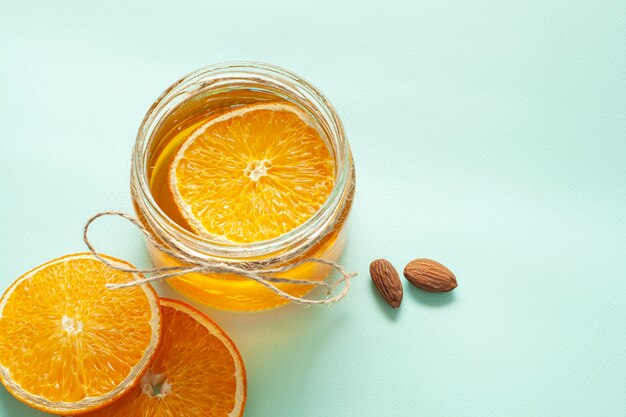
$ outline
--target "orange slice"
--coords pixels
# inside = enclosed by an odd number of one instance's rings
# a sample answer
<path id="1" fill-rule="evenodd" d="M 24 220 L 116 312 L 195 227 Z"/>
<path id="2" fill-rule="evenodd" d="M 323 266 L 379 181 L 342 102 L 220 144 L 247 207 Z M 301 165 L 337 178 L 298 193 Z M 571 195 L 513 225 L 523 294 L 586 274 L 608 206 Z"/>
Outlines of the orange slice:
<path id="1" fill-rule="evenodd" d="M 129 390 L 146 370 L 157 350 L 160 335 L 161 317 L 158 298 L 152 287 L 146 285 L 116 290 L 105 289 L 105 283 L 120 283 L 139 278 L 133 274 L 112 270 L 88 254 L 74 254 L 53 260 L 28 272 L 17 280 L 0 299 L 0 381 L 15 397 L 29 405 L 44 411 L 66 415 L 85 412 L 106 405 Z M 123 262 L 108 258 L 125 266 L 131 266 Z"/>
<path id="2" fill-rule="evenodd" d="M 251 104 L 237 108 L 210 120 L 194 131 L 182 145 L 173 159 L 169 174 L 170 189 L 183 217 L 198 235 L 242 243 L 271 239 L 287 232 L 302 224 L 318 211 L 327 199 L 334 184 L 334 160 L 328 147 L 310 116 L 296 106 L 286 102 Z"/>
<path id="3" fill-rule="evenodd" d="M 151 368 L 141 380 L 140 384 L 119 400 L 104 408 L 88 414 L 87 417 L 238 417 L 243 415 L 246 399 L 246 373 L 242 359 L 236 347 L 224 331 L 202 313 L 187 304 L 175 300 L 161 299 L 163 319 L 163 334 L 161 347 Z"/>

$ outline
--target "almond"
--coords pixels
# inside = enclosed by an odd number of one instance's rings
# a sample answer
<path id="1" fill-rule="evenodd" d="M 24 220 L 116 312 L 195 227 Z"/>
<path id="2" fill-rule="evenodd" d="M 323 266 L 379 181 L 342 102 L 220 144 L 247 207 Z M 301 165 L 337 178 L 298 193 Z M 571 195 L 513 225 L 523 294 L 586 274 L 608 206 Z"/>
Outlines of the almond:
<path id="1" fill-rule="evenodd" d="M 373 282 L 378 291 L 386 302 L 393 308 L 398 308 L 402 302 L 403 294 L 403 290 L 402 283 L 396 270 L 390 262 L 384 259 L 378 259 L 370 263 L 370 274 Z"/>
<path id="2" fill-rule="evenodd" d="M 408 281 L 415 286 L 425 291 L 432 292 L 447 292 L 457 288 L 457 283 L 455 275 L 446 267 L 440 263 L 433 260 L 421 258 L 413 260 L 407 264 L 403 274 Z"/>

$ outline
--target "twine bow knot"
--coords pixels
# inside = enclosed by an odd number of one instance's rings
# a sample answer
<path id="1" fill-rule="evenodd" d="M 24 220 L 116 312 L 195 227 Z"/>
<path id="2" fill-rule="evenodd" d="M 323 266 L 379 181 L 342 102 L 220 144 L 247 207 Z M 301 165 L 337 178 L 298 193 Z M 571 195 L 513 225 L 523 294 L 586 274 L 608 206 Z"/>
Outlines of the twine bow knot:
<path id="1" fill-rule="evenodd" d="M 101 262 L 111 268 L 120 271 L 145 275 L 143 278 L 124 283 L 106 284 L 106 288 L 113 289 L 126 288 L 192 273 L 204 273 L 233 274 L 245 277 L 257 282 L 282 297 L 298 304 L 314 305 L 329 304 L 335 303 L 346 296 L 350 288 L 350 280 L 357 274 L 347 272 L 343 267 L 335 262 L 318 258 L 308 258 L 279 267 L 266 267 L 260 268 L 253 263 L 232 264 L 207 260 L 182 251 L 175 251 L 158 242 L 139 220 L 125 213 L 116 211 L 107 211 L 98 213 L 90 218 L 85 225 L 83 233 L 83 239 L 90 252 Z M 117 216 L 128 220 L 138 228 L 149 242 L 162 252 L 180 261 L 183 265 L 140 269 L 123 266 L 108 259 L 95 249 L 88 237 L 89 228 L 94 221 L 103 216 Z M 315 263 L 329 266 L 339 272 L 341 276 L 338 280 L 330 278 L 331 273 L 325 280 L 318 281 L 277 277 L 273 275 L 292 270 L 306 263 Z M 294 296 L 280 289 L 277 283 L 283 283 L 321 287 L 325 289 L 325 297 L 318 299 L 312 299 Z M 342 284 L 341 290 L 335 294 L 335 289 Z"/>

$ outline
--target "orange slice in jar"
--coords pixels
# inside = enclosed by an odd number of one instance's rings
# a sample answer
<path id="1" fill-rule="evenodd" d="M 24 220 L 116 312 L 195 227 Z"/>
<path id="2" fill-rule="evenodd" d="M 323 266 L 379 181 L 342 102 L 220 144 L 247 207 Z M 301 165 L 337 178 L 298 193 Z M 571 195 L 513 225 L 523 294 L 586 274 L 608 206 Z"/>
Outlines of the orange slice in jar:
<path id="1" fill-rule="evenodd" d="M 153 364 L 137 386 L 119 400 L 104 408 L 88 414 L 87 417 L 239 417 L 243 415 L 246 399 L 246 373 L 241 356 L 234 344 L 221 328 L 200 312 L 187 304 L 175 300 L 161 299 L 163 318 L 163 334 L 162 343 Z"/>
<path id="2" fill-rule="evenodd" d="M 335 171 L 333 155 L 311 117 L 297 106 L 287 102 L 275 102 L 248 105 L 237 108 L 208 121 L 193 132 L 182 145 L 173 159 L 169 174 L 170 189 L 182 216 L 194 232 L 200 235 L 240 243 L 267 240 L 281 235 L 301 225 L 318 211 L 330 195 L 334 184 Z"/>
<path id="3" fill-rule="evenodd" d="M 157 295 L 150 285 L 145 285 L 115 290 L 106 289 L 105 283 L 122 283 L 140 278 L 139 274 L 134 274 L 112 270 L 89 254 L 74 254 L 50 261 L 26 273 L 11 285 L 0 300 L 0 381 L 16 398 L 33 407 L 48 412 L 65 415 L 82 413 L 105 406 L 131 389 L 147 368 L 156 352 L 160 338 L 161 312 Z M 130 267 L 127 263 L 111 258 L 107 258 L 123 266 Z"/>

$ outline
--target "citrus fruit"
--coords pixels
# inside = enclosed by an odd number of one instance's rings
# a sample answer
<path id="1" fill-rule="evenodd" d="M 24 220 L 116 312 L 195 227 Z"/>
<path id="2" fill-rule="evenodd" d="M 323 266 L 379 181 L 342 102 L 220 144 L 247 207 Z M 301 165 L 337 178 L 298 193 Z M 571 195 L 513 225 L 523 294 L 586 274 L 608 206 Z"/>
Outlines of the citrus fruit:
<path id="1" fill-rule="evenodd" d="M 161 315 L 157 294 L 150 286 L 145 285 L 115 290 L 106 290 L 105 283 L 120 283 L 139 278 L 138 275 L 112 270 L 89 254 L 74 254 L 50 261 L 28 272 L 11 285 L 0 300 L 0 381 L 15 397 L 29 405 L 44 411 L 65 415 L 81 413 L 101 407 L 127 392 L 144 373 L 156 352 L 160 337 Z M 112 262 L 128 267 L 124 262 L 109 258 Z"/>
<path id="2" fill-rule="evenodd" d="M 286 102 L 275 102 L 248 105 L 231 110 L 200 125 L 181 146 L 172 161 L 169 173 L 169 187 L 183 217 L 194 232 L 201 235 L 240 243 L 267 240 L 283 234 L 302 224 L 317 212 L 331 193 L 334 183 L 334 160 L 312 117 L 296 106 Z"/>
<path id="3" fill-rule="evenodd" d="M 152 365 L 136 387 L 120 399 L 106 407 L 90 413 L 85 417 L 239 417 L 243 415 L 246 399 L 246 374 L 242 359 L 236 347 L 224 331 L 202 313 L 186 304 L 175 300 L 161 299 L 163 319 L 163 330 L 161 346 Z"/>

